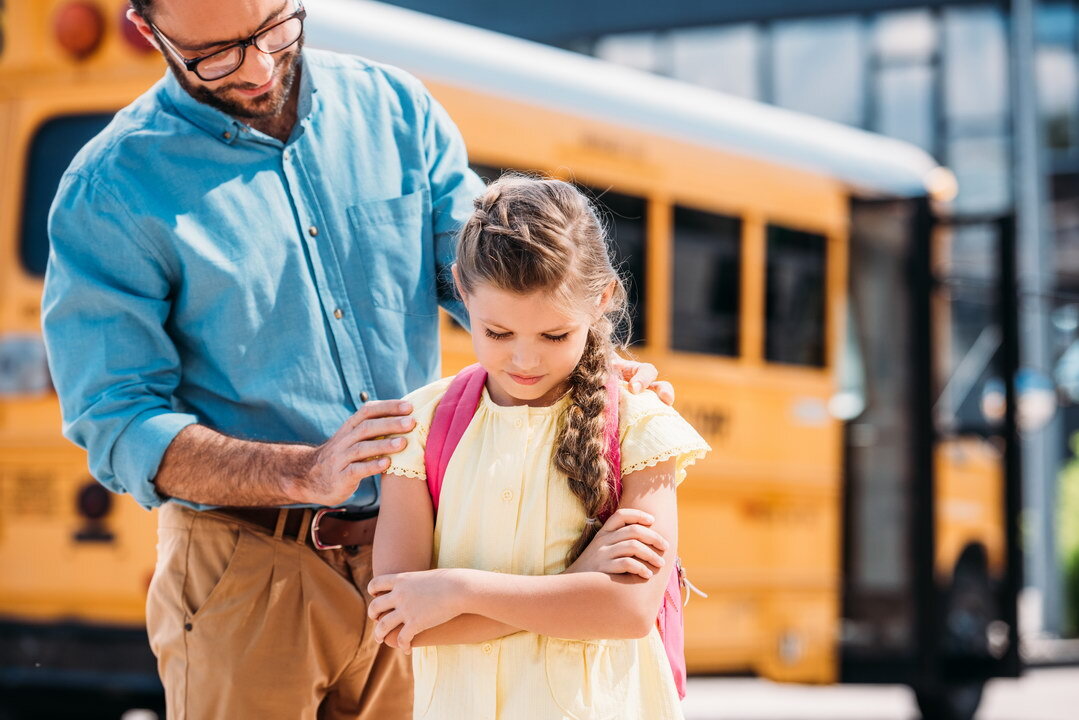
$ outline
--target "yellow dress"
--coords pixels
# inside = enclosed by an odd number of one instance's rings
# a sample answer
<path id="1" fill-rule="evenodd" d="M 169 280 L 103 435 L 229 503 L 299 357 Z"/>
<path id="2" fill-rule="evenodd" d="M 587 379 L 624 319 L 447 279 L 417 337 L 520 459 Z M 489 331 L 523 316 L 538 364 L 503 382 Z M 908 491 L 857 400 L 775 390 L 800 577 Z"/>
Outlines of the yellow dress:
<path id="1" fill-rule="evenodd" d="M 485 643 L 416 648 L 412 654 L 415 674 L 415 718 L 477 720 L 579 719 L 662 720 L 682 718 L 681 706 L 657 628 L 640 640 L 564 640 L 522 632 Z M 583 507 L 551 460 L 560 414 L 568 403 L 568 396 L 547 407 L 502 407 L 492 402 L 486 391 L 446 470 L 434 532 L 434 562 L 437 567 L 464 567 L 524 575 L 557 574 L 565 570 L 565 556 L 587 522 Z M 635 395 L 623 387 L 620 400 L 620 432 L 623 475 L 676 457 L 678 483 L 685 477 L 685 468 L 711 448 L 679 414 L 648 391 Z M 417 422 L 405 450 L 395 455 L 387 474 L 425 479 L 423 450 L 434 409 L 450 383 L 448 377 L 409 394 Z"/>

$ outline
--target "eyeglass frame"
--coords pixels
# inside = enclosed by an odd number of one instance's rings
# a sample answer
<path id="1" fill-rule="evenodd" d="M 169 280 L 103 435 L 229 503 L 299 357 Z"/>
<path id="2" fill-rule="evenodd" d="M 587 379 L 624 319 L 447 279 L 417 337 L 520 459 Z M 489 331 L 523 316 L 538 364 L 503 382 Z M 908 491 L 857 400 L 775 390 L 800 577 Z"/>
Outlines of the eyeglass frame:
<path id="1" fill-rule="evenodd" d="M 177 59 L 185 66 L 186 70 L 193 73 L 205 82 L 215 82 L 231 75 L 242 67 L 246 59 L 246 49 L 250 46 L 254 46 L 258 51 L 268 55 L 275 54 L 295 45 L 303 34 L 303 23 L 306 17 L 306 11 L 302 2 L 296 1 L 296 11 L 272 24 L 260 29 L 247 38 L 225 46 L 220 49 L 208 54 L 189 59 L 183 56 L 180 51 L 168 37 L 151 21 L 147 20 L 147 24 L 151 29 L 164 43 Z M 294 19 L 299 19 L 301 24 L 300 32 L 292 42 L 270 53 L 263 50 L 257 45 L 257 40 L 260 36 Z M 205 78 L 198 72 L 198 65 L 204 61 L 215 56 L 232 50 L 238 47 L 240 51 L 240 59 L 236 67 L 224 74 L 212 79 Z"/>

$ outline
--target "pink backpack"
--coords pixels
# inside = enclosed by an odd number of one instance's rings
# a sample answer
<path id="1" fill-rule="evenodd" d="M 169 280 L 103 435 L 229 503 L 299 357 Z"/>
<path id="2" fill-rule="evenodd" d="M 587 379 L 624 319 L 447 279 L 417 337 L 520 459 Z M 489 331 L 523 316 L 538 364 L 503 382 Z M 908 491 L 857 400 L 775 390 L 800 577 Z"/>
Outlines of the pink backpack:
<path id="1" fill-rule="evenodd" d="M 475 413 L 488 375 L 479 364 L 473 364 L 456 375 L 436 409 L 428 436 L 424 457 L 426 476 L 436 515 L 444 476 L 449 460 Z M 686 687 L 686 666 L 684 656 L 684 637 L 682 591 L 685 584 L 685 574 L 680 562 L 676 560 L 675 569 L 671 574 L 657 618 L 657 624 L 672 671 L 679 697 L 684 699 Z M 597 520 L 605 523 L 617 506 L 622 492 L 618 419 L 618 382 L 613 378 L 608 384 L 608 401 L 606 407 L 606 436 L 608 448 L 608 459 L 612 469 L 612 508 Z"/>

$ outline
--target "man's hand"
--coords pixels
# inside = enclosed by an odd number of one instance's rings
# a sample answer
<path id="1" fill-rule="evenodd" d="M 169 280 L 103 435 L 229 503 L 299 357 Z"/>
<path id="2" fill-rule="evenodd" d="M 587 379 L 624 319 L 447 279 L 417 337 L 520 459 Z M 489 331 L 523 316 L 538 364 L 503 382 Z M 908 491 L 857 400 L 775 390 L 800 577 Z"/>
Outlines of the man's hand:
<path id="1" fill-rule="evenodd" d="M 390 465 L 389 455 L 403 449 L 407 443 L 403 437 L 387 438 L 386 436 L 407 432 L 414 426 L 415 420 L 407 415 L 413 411 L 410 404 L 400 401 L 370 401 L 347 420 L 327 442 L 311 450 L 310 465 L 303 477 L 290 492 L 296 502 L 329 506 L 339 505 L 351 497 L 363 478 L 382 472 Z"/>
<path id="2" fill-rule="evenodd" d="M 669 382 L 657 380 L 658 376 L 658 369 L 650 363 L 644 363 L 628 360 L 624 358 L 616 357 L 612 364 L 615 371 L 625 380 L 629 382 L 630 392 L 637 393 L 646 388 L 653 390 L 662 401 L 668 405 L 673 405 L 675 397 L 673 386 Z"/>
<path id="3" fill-rule="evenodd" d="M 565 572 L 581 572 L 594 571 L 609 574 L 635 574 L 647 580 L 664 564 L 662 553 L 668 548 L 668 542 L 657 532 L 650 527 L 654 521 L 651 515 L 643 511 L 631 508 L 621 508 L 613 513 L 582 553 Z"/>

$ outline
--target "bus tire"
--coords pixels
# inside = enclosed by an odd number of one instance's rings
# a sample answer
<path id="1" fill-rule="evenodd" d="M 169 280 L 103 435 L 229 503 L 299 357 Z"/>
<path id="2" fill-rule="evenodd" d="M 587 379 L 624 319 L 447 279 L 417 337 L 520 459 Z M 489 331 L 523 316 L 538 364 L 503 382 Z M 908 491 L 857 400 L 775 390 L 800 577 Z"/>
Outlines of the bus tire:
<path id="1" fill-rule="evenodd" d="M 963 683 L 949 684 L 943 683 L 913 687 L 923 720 L 972 720 L 980 703 L 985 683 L 980 680 Z"/>

